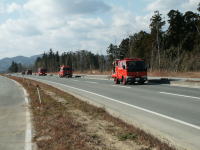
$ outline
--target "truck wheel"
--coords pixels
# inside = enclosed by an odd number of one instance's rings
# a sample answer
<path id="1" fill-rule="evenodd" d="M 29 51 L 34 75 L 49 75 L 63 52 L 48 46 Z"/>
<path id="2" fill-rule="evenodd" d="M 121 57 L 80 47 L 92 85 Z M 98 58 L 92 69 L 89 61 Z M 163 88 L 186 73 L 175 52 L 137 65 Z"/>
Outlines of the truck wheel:
<path id="1" fill-rule="evenodd" d="M 123 78 L 123 82 L 122 80 L 123 85 L 126 85 L 127 83 L 126 78 Z"/>
<path id="2" fill-rule="evenodd" d="M 115 78 L 114 80 L 115 84 L 119 84 L 119 79 Z"/>

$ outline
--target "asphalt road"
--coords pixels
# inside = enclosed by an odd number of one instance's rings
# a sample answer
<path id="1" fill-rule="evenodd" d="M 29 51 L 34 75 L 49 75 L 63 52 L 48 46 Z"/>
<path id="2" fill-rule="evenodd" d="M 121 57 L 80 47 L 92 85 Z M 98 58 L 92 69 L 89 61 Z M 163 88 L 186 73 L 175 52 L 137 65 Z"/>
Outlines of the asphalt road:
<path id="1" fill-rule="evenodd" d="M 27 147 L 26 141 L 27 135 L 27 111 L 25 101 L 25 97 L 23 89 L 17 84 L 12 81 L 11 80 L 4 77 L 0 76 L 0 150 L 24 150 L 22 149 L 28 150 Z"/>
<path id="2" fill-rule="evenodd" d="M 158 137 L 175 145 L 180 148 L 184 148 L 198 150 L 200 149 L 200 89 L 187 88 L 179 87 L 174 87 L 167 85 L 156 84 L 134 85 L 129 85 L 125 86 L 119 85 L 115 85 L 113 81 L 107 80 L 90 79 L 78 78 L 73 78 L 69 79 L 52 76 L 41 77 L 33 75 L 34 76 L 28 76 L 29 78 L 44 82 L 69 92 L 75 95 L 84 100 L 88 101 L 93 104 L 104 107 L 111 113 L 118 117 L 122 118 L 130 123 L 132 123 L 137 126 Z"/>

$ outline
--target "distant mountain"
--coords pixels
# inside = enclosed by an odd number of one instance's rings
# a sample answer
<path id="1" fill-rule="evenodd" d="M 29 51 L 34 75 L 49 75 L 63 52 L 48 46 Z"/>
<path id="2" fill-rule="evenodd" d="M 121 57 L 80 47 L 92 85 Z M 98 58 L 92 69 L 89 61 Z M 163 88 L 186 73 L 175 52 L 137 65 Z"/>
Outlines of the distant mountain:
<path id="1" fill-rule="evenodd" d="M 10 66 L 13 60 L 14 61 L 17 63 L 21 63 L 23 65 L 30 66 L 28 65 L 33 65 L 38 57 L 40 57 L 43 55 L 35 55 L 30 57 L 18 56 L 10 58 L 6 58 L 0 59 L 0 72 L 4 72 L 7 71 Z"/>

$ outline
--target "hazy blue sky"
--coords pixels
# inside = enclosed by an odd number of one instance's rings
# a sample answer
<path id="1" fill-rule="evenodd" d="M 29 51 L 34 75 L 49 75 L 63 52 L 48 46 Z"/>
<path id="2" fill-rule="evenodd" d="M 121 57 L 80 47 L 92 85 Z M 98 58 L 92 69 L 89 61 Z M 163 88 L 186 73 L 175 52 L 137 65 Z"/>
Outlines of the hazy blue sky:
<path id="1" fill-rule="evenodd" d="M 85 49 L 89 50 L 95 53 L 105 54 L 107 48 L 110 43 L 114 43 L 118 44 L 121 40 L 129 35 L 142 30 L 149 31 L 149 21 L 155 10 L 159 10 L 167 20 L 166 14 L 170 9 L 178 9 L 183 12 L 189 10 L 196 11 L 199 0 L 0 0 L 0 58 L 20 55 L 29 56 L 42 53 L 52 48 L 60 52 L 72 50 Z"/>

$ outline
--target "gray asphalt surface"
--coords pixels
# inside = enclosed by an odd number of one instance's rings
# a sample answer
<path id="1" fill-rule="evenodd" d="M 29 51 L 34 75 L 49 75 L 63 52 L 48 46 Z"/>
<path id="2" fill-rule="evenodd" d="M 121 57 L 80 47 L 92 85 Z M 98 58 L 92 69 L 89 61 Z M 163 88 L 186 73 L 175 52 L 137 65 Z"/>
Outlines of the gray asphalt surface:
<path id="1" fill-rule="evenodd" d="M 26 111 L 24 97 L 23 90 L 17 85 L 12 81 L 8 79 L 1 76 L 0 77 L 0 150 L 23 150 L 25 147 L 25 139 L 26 119 Z"/>
<path id="2" fill-rule="evenodd" d="M 130 85 L 124 86 L 120 85 L 116 85 L 112 82 L 114 81 L 93 79 L 75 78 L 69 79 L 52 76 L 40 77 L 32 75 L 34 76 L 28 76 L 29 78 L 41 81 L 62 89 L 76 95 L 80 98 L 88 101 L 99 106 L 105 107 L 108 111 L 116 116 L 120 117 L 129 122 L 134 124 L 139 127 L 151 133 L 156 136 L 161 138 L 165 141 L 166 140 L 180 148 L 184 148 L 198 150 L 200 149 L 200 89 L 196 89 L 179 87 L 173 87 L 166 85 L 153 84 L 139 85 Z"/>

